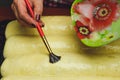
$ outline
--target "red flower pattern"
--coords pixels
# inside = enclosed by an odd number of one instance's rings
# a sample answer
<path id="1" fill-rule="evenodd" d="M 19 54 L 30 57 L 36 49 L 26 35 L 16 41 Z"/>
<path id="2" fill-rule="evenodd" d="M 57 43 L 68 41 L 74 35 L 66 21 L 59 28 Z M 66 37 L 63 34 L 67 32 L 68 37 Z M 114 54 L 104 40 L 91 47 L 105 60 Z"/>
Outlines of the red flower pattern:
<path id="1" fill-rule="evenodd" d="M 117 20 L 120 15 L 120 7 L 117 1 L 118 0 L 82 0 L 84 1 L 76 4 L 75 4 L 73 8 L 75 13 L 79 14 L 80 16 L 80 22 L 86 26 L 89 26 L 90 29 L 94 31 L 97 31 L 102 30 L 107 27 L 109 27 L 112 23 L 113 21 Z"/>
<path id="2" fill-rule="evenodd" d="M 89 29 L 89 27 L 84 25 L 79 21 L 76 21 L 75 29 L 79 38 L 82 39 L 86 38 L 87 37 L 88 39 L 91 32 Z"/>

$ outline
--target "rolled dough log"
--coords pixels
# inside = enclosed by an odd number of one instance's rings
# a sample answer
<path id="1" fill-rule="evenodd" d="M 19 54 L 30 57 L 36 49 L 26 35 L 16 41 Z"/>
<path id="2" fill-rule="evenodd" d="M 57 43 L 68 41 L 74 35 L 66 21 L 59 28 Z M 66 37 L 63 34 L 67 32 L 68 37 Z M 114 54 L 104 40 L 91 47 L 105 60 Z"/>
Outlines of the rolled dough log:
<path id="1" fill-rule="evenodd" d="M 49 36 L 48 34 L 47 38 L 51 47 L 53 51 L 53 52 L 62 54 L 63 52 L 63 54 L 67 52 L 67 53 L 72 52 L 73 54 L 77 53 L 81 54 L 85 54 L 91 56 L 100 55 L 98 56 L 103 55 L 107 56 L 119 54 L 120 52 L 120 43 L 119 45 L 120 41 L 120 40 L 117 40 L 117 41 L 105 46 L 96 48 L 92 48 L 84 46 L 75 35 L 69 35 L 65 36 L 64 34 L 64 36 L 59 34 L 59 37 L 58 34 L 57 34 L 53 36 L 51 35 Z M 6 42 L 4 50 L 4 56 L 5 58 L 10 57 L 26 55 L 37 53 L 46 54 L 48 53 L 44 44 L 39 36 L 12 36 L 14 37 L 10 37 Z"/>
<path id="2" fill-rule="evenodd" d="M 51 16 L 47 17 L 42 18 L 46 25 L 44 29 L 46 35 L 52 49 L 55 54 L 62 56 L 62 59 L 58 63 L 52 64 L 49 63 L 48 53 L 43 43 L 36 30 L 36 29 L 31 28 L 23 27 L 16 21 L 14 21 L 8 24 L 6 31 L 6 36 L 7 40 L 4 49 L 4 54 L 5 60 L 2 65 L 1 70 L 1 72 L 3 76 L 2 80 L 53 80 L 78 80 L 79 77 L 82 80 L 119 80 L 120 78 L 120 49 L 120 41 L 118 40 L 108 45 L 102 46 L 104 47 L 94 48 L 90 48 L 83 45 L 76 36 L 75 32 L 74 31 L 72 26 L 71 28 L 71 21 L 70 17 L 63 16 L 49 17 Z"/>
<path id="3" fill-rule="evenodd" d="M 57 35 L 56 34 L 59 36 L 60 35 L 68 35 L 75 34 L 74 27 L 73 29 L 72 22 L 70 16 L 54 16 L 50 17 L 52 16 L 46 16 L 48 17 L 43 17 L 41 18 L 44 23 L 45 23 L 45 27 L 43 29 L 45 33 L 45 35 L 55 35 L 53 34 Z M 10 23 L 7 25 L 6 33 L 4 34 L 6 34 L 6 38 L 11 37 L 9 36 L 20 35 L 38 35 L 38 33 L 36 29 L 37 28 L 28 28 L 27 26 L 25 27 L 21 26 L 17 21 L 14 21 Z"/>
<path id="4" fill-rule="evenodd" d="M 114 56 L 116 57 L 102 56 L 97 56 L 97 55 L 93 57 L 88 56 L 83 54 L 75 53 L 65 53 L 61 55 L 62 57 L 61 61 L 60 61 L 55 64 L 53 64 L 49 63 L 49 60 L 47 55 L 41 53 L 39 54 L 33 53 L 35 54 L 26 55 L 22 56 L 18 56 L 10 58 L 6 58 L 6 59 L 3 64 L 1 68 L 1 71 L 3 76 L 16 75 L 20 75 L 25 76 L 23 75 L 32 76 L 68 76 L 66 77 L 73 76 L 105 76 L 116 77 L 120 77 L 120 58 L 118 57 L 119 55 Z M 32 50 L 31 51 L 32 53 Z"/>

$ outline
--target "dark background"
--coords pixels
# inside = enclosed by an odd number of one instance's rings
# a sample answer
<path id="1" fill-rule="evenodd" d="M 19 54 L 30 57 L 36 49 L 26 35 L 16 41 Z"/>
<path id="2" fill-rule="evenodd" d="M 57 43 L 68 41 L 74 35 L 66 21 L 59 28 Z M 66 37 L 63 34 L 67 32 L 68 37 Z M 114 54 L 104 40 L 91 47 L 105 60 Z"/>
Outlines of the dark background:
<path id="1" fill-rule="evenodd" d="M 10 6 L 12 2 L 12 0 L 0 0 L 0 7 L 3 6 Z"/>
<path id="2" fill-rule="evenodd" d="M 68 7 L 69 8 L 74 0 L 68 0 L 70 1 L 66 0 L 65 1 L 67 2 L 65 3 L 60 3 L 60 2 L 59 0 L 56 4 L 54 1 L 55 0 L 51 1 L 53 0 L 45 0 L 44 2 L 44 6 L 49 7 L 53 7 L 55 6 L 49 6 L 48 2 L 49 3 L 52 3 L 52 5 L 58 5 L 56 7 Z M 3 6 L 10 6 L 13 0 L 0 0 L 0 7 Z"/>

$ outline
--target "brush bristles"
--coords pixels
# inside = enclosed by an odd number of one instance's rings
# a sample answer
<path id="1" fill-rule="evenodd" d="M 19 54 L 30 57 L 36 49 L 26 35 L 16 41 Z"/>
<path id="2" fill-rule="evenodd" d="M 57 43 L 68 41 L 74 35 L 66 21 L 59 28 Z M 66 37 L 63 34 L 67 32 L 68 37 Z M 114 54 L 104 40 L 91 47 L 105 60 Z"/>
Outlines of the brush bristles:
<path id="1" fill-rule="evenodd" d="M 58 62 L 61 58 L 61 56 L 58 56 L 52 53 L 50 53 L 49 56 L 49 61 L 50 63 L 54 63 Z"/>

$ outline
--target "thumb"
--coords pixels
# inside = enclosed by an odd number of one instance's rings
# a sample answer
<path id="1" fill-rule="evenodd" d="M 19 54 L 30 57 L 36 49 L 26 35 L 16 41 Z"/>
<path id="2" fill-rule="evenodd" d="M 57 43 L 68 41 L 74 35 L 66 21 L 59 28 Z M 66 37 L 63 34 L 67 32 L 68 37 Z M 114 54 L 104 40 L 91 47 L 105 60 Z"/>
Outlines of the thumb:
<path id="1" fill-rule="evenodd" d="M 38 0 L 33 3 L 34 7 L 34 15 L 35 13 L 34 17 L 35 15 L 35 20 L 38 21 L 40 21 L 40 16 L 42 15 L 43 9 L 43 0 Z"/>

